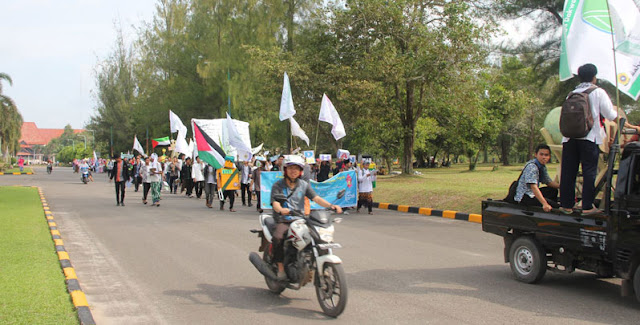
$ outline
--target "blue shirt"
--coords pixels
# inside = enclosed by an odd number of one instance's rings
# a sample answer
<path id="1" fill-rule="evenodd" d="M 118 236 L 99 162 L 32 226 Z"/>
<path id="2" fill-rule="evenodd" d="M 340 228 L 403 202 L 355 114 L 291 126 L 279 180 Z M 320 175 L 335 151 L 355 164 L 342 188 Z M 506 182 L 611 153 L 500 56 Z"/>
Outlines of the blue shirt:
<path id="1" fill-rule="evenodd" d="M 546 166 L 541 164 L 534 158 L 526 163 L 521 176 L 518 181 L 518 183 L 515 196 L 513 201 L 520 202 L 525 194 L 532 198 L 536 197 L 531 189 L 530 184 L 535 184 L 539 186 L 540 183 L 548 184 L 552 181 L 547 172 Z"/>

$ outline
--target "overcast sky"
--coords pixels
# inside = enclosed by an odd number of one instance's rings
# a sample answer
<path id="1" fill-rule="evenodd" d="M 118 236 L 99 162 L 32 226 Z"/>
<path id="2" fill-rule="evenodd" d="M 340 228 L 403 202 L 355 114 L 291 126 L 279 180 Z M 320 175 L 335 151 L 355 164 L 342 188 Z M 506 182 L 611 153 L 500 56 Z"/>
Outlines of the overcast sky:
<path id="1" fill-rule="evenodd" d="M 106 57 L 112 50 L 116 39 L 115 24 L 118 20 L 128 41 L 135 39 L 135 32 L 131 25 L 141 26 L 141 21 L 150 21 L 155 11 L 155 0 L 66 0 L 62 1 L 44 0 L 0 0 L 0 7 L 0 29 L 2 33 L 0 44 L 0 71 L 9 74 L 13 81 L 13 86 L 3 83 L 3 93 L 14 99 L 25 121 L 35 122 L 41 128 L 61 128 L 68 124 L 75 128 L 82 128 L 94 112 L 95 100 L 91 92 L 95 87 L 93 70 L 99 60 Z"/>
<path id="2" fill-rule="evenodd" d="M 0 0 L 0 29 L 2 33 L 0 44 L 0 71 L 9 74 L 13 80 L 13 86 L 3 84 L 4 94 L 14 99 L 25 121 L 34 122 L 41 128 L 62 128 L 69 123 L 74 128 L 82 128 L 94 113 L 95 101 L 93 94 L 95 87 L 95 78 L 94 69 L 99 61 L 105 58 L 112 51 L 116 37 L 116 21 L 122 26 L 126 41 L 130 42 L 137 38 L 133 26 L 141 26 L 144 21 L 150 22 L 155 12 L 155 0 L 14 0 Z M 513 25 L 507 25 L 512 37 L 519 38 L 520 33 L 514 32 Z"/>

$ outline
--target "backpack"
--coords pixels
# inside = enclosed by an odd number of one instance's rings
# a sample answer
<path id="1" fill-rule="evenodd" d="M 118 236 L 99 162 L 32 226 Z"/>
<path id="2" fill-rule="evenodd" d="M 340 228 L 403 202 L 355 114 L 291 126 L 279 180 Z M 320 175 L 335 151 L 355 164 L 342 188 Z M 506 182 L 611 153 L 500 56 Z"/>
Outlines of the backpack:
<path id="1" fill-rule="evenodd" d="M 563 103 L 560 115 L 559 124 L 562 135 L 568 138 L 583 138 L 589 133 L 594 123 L 593 114 L 592 116 L 589 100 L 589 94 L 599 87 L 593 86 L 582 92 L 572 92 Z"/>
<path id="2" fill-rule="evenodd" d="M 502 200 L 509 203 L 517 204 L 517 203 L 514 199 L 519 181 L 522 176 L 524 171 L 528 165 L 526 163 L 517 179 L 510 184 L 507 196 Z"/>

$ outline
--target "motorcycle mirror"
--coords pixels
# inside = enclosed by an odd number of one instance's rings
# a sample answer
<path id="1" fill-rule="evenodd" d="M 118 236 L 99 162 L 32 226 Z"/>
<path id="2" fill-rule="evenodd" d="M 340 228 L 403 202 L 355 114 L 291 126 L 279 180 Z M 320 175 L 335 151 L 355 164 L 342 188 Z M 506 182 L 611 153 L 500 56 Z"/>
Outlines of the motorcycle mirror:
<path id="1" fill-rule="evenodd" d="M 336 199 L 340 199 L 345 196 L 346 190 L 344 189 L 340 191 L 337 194 Z"/>

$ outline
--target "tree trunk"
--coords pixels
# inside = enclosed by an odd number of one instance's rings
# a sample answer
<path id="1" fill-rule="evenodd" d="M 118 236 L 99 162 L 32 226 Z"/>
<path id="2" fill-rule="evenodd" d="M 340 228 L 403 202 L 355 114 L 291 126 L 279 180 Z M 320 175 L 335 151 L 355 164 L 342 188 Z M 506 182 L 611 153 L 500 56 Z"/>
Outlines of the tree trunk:
<path id="1" fill-rule="evenodd" d="M 415 128 L 417 120 L 414 115 L 414 89 L 415 85 L 411 82 L 407 80 L 406 85 L 406 98 L 402 121 L 403 127 L 403 150 L 402 173 L 410 175 L 413 174 L 413 154 L 415 138 Z"/>
<path id="2" fill-rule="evenodd" d="M 535 111 L 532 107 L 531 112 L 529 142 L 529 146 L 527 155 L 527 159 L 528 159 L 533 156 L 534 146 L 534 142 L 535 122 Z"/>
<path id="3" fill-rule="evenodd" d="M 484 163 L 488 163 L 488 151 L 486 148 L 483 150 L 484 154 L 483 161 Z"/>
<path id="4" fill-rule="evenodd" d="M 504 166 L 508 166 L 510 165 L 509 158 L 509 149 L 510 147 L 509 142 L 510 142 L 507 135 L 502 135 L 501 143 L 500 144 L 501 148 L 502 162 Z"/>

